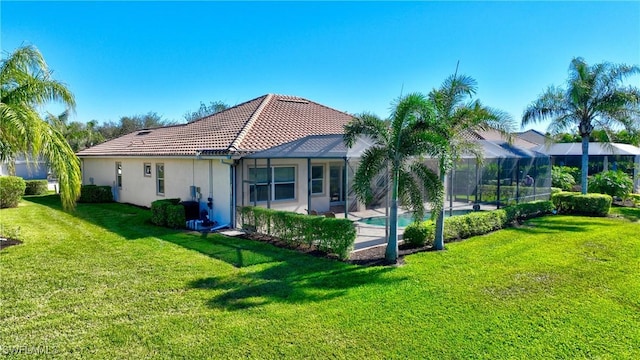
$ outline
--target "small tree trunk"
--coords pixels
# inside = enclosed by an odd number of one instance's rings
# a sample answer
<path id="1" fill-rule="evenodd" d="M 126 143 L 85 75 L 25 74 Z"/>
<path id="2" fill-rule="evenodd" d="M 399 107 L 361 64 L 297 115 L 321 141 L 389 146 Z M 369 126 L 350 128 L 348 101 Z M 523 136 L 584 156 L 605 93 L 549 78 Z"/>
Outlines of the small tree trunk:
<path id="1" fill-rule="evenodd" d="M 444 207 L 444 203 L 446 200 L 446 191 L 444 191 L 442 205 L 438 211 L 435 228 L 434 249 L 437 250 L 444 250 L 444 218 L 445 212 Z M 446 174 L 441 165 L 440 172 L 440 180 L 444 190 L 446 188 Z"/>
<path id="2" fill-rule="evenodd" d="M 398 204 L 397 200 L 398 196 L 398 170 L 394 168 L 392 176 L 392 191 L 389 226 L 390 226 L 389 235 L 385 256 L 385 260 L 389 263 L 396 263 L 398 256 Z"/>
<path id="3" fill-rule="evenodd" d="M 582 194 L 587 194 L 588 184 L 588 171 L 589 137 L 588 135 L 582 135 L 582 149 L 581 180 L 581 190 Z"/>

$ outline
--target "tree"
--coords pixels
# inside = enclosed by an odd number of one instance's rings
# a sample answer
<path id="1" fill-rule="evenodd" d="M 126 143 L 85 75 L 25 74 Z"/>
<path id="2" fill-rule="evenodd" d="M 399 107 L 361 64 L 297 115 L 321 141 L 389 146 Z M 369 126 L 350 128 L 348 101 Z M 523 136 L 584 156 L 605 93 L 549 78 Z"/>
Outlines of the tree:
<path id="1" fill-rule="evenodd" d="M 125 116 L 121 117 L 118 123 L 112 122 L 106 122 L 97 128 L 98 131 L 104 140 L 110 140 L 129 133 L 143 129 L 148 129 L 178 124 L 176 122 L 163 119 L 161 116 L 154 112 L 149 112 L 143 115 Z"/>
<path id="2" fill-rule="evenodd" d="M 522 126 L 545 120 L 552 120 L 547 131 L 553 135 L 560 133 L 571 127 L 576 125 L 582 142 L 581 189 L 583 194 L 587 194 L 588 158 L 589 139 L 594 129 L 599 128 L 608 132 L 615 126 L 622 126 L 631 131 L 635 130 L 638 117 L 640 100 L 640 90 L 632 86 L 623 86 L 623 80 L 628 77 L 640 73 L 640 67 L 621 64 L 617 65 L 606 62 L 590 66 L 581 58 L 574 58 L 571 62 L 569 69 L 569 75 L 565 89 L 551 86 L 536 100 L 525 109 L 522 119 Z"/>
<path id="3" fill-rule="evenodd" d="M 46 121 L 53 127 L 62 134 L 67 141 L 74 152 L 76 152 L 104 141 L 104 137 L 96 130 L 97 121 L 93 120 L 86 123 L 75 121 L 68 123 L 68 111 L 66 111 L 57 116 L 50 113 L 46 116 Z"/>
<path id="4" fill-rule="evenodd" d="M 29 154 L 34 158 L 41 156 L 46 159 L 59 181 L 62 204 L 65 209 L 73 209 L 80 192 L 81 176 L 79 161 L 61 133 L 41 118 L 36 109 L 52 101 L 57 101 L 73 109 L 75 105 L 74 97 L 64 84 L 52 79 L 51 72 L 40 52 L 34 46 L 23 46 L 8 56 L 0 63 L 0 78 L 2 89 L 0 105 L 0 160 L 13 159 L 17 153 Z"/>
<path id="5" fill-rule="evenodd" d="M 387 262 L 396 263 L 398 255 L 398 241 L 397 226 L 398 200 L 414 211 L 414 219 L 423 219 L 425 210 L 421 187 L 425 188 L 427 197 L 437 206 L 443 199 L 442 187 L 436 174 L 420 161 L 419 157 L 430 152 L 432 145 L 437 139 L 432 136 L 425 125 L 433 115 L 433 108 L 424 95 L 416 93 L 400 98 L 393 106 L 393 110 L 389 119 L 384 121 L 372 114 L 364 113 L 345 126 L 344 142 L 350 149 L 360 135 L 368 135 L 375 144 L 365 151 L 353 179 L 353 188 L 358 199 L 366 203 L 372 199 L 371 181 L 378 175 L 387 173 L 391 183 L 391 199 L 389 236 L 385 256 Z"/>
<path id="6" fill-rule="evenodd" d="M 187 122 L 192 122 L 201 118 L 212 115 L 221 111 L 228 109 L 229 105 L 221 101 L 211 101 L 208 106 L 204 102 L 200 102 L 200 106 L 198 110 L 193 112 L 189 111 L 185 113 L 184 117 Z"/>
<path id="7" fill-rule="evenodd" d="M 473 153 L 479 163 L 482 159 L 482 150 L 468 135 L 471 131 L 486 130 L 492 129 L 500 132 L 508 139 L 513 127 L 512 120 L 506 113 L 482 105 L 479 100 L 472 99 L 477 87 L 476 81 L 470 77 L 458 74 L 456 73 L 445 80 L 440 87 L 430 92 L 429 98 L 435 107 L 435 116 L 429 127 L 441 141 L 436 153 L 439 169 L 439 178 L 443 188 L 446 182 L 446 175 L 453 167 L 455 163 L 463 153 Z M 436 203 L 440 206 L 432 211 L 437 212 L 436 229 L 434 244 L 436 250 L 444 250 L 444 209 L 443 200 Z"/>

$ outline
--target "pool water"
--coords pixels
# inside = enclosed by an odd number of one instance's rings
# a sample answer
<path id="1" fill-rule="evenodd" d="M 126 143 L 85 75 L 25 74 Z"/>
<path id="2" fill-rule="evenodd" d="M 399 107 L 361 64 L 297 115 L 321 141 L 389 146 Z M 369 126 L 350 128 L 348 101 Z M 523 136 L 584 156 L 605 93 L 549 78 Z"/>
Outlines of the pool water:
<path id="1" fill-rule="evenodd" d="M 385 216 L 375 217 L 366 218 L 359 220 L 359 222 L 370 225 L 385 226 Z M 405 227 L 414 221 L 413 220 L 412 213 L 405 213 L 398 215 L 398 227 Z M 453 210 L 451 216 L 449 210 L 445 211 L 445 217 L 454 216 L 464 215 L 474 211 L 469 209 L 467 210 Z M 430 219 L 430 215 L 428 212 L 423 219 L 426 220 Z"/>

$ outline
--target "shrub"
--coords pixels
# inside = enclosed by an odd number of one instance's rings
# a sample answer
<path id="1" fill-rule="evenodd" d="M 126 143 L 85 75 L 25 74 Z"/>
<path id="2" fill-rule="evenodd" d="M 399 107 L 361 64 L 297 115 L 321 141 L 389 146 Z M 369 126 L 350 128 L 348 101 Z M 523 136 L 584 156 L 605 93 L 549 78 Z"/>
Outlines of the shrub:
<path id="1" fill-rule="evenodd" d="M 185 209 L 183 205 L 181 204 L 174 205 L 170 203 L 165 207 L 166 215 L 166 225 L 171 228 L 176 229 L 185 228 L 186 220 Z"/>
<path id="2" fill-rule="evenodd" d="M 42 195 L 48 193 L 48 181 L 46 180 L 26 180 L 25 183 L 26 184 L 25 191 L 24 195 Z"/>
<path id="3" fill-rule="evenodd" d="M 180 199 L 174 199 L 165 199 L 157 200 L 151 203 L 151 211 L 152 213 L 151 218 L 151 222 L 156 225 L 163 226 L 167 226 L 167 207 L 174 205 L 177 205 L 180 201 Z"/>
<path id="4" fill-rule="evenodd" d="M 552 186 L 559 188 L 565 191 L 571 191 L 574 185 L 576 185 L 576 180 L 573 175 L 574 171 L 573 168 L 568 167 L 564 166 L 553 166 L 551 174 L 552 182 Z"/>
<path id="5" fill-rule="evenodd" d="M 100 203 L 113 202 L 113 195 L 111 186 L 84 185 L 81 185 L 81 195 L 77 202 L 84 203 Z"/>
<path id="6" fill-rule="evenodd" d="M 548 214 L 552 212 L 555 208 L 555 207 L 552 201 L 534 201 L 532 202 L 522 203 L 504 208 L 506 215 L 506 222 L 511 223 L 517 220 L 522 220 L 540 216 Z"/>
<path id="7" fill-rule="evenodd" d="M 356 236 L 355 228 L 350 220 L 305 215 L 289 212 L 248 206 L 239 208 L 243 228 L 278 238 L 291 246 L 308 245 L 315 245 L 322 251 L 338 255 L 342 259 L 346 259 L 353 247 Z"/>
<path id="8" fill-rule="evenodd" d="M 618 170 L 619 171 L 606 171 L 597 174 L 590 178 L 588 188 L 589 192 L 599 193 L 621 198 L 626 199 L 633 191 L 633 181 L 629 175 L 622 171 Z"/>
<path id="9" fill-rule="evenodd" d="M 26 184 L 24 180 L 20 177 L 12 176 L 0 176 L 0 208 L 10 208 L 17 207 L 20 200 L 22 196 L 25 192 Z"/>
<path id="10" fill-rule="evenodd" d="M 555 187 L 551 187 L 550 189 L 551 195 L 552 195 L 556 193 L 562 192 L 562 189 L 560 188 Z"/>
<path id="11" fill-rule="evenodd" d="M 478 235 L 482 235 L 502 228 L 506 223 L 506 212 L 503 210 L 493 210 L 495 211 L 479 212 L 475 212 L 460 216 L 456 216 L 445 219 L 445 229 L 444 233 L 445 241 L 459 240 Z"/>
<path id="12" fill-rule="evenodd" d="M 423 246 L 429 242 L 431 245 L 434 238 L 434 231 L 435 229 L 432 221 L 428 220 L 429 221 L 420 221 L 414 222 L 405 228 L 403 236 L 403 240 L 407 243 L 413 246 Z"/>
<path id="13" fill-rule="evenodd" d="M 552 195 L 552 201 L 559 213 L 568 214 L 579 214 L 595 216 L 606 216 L 609 212 L 611 206 L 612 200 L 611 196 L 604 194 L 591 194 L 583 195 L 579 193 L 571 192 L 563 192 Z"/>

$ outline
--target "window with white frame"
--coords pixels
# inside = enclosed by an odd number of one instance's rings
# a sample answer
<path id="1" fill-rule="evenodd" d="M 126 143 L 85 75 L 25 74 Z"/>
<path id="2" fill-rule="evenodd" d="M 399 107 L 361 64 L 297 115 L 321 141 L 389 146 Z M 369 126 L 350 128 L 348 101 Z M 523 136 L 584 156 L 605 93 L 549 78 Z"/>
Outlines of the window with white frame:
<path id="1" fill-rule="evenodd" d="M 165 191 L 165 185 L 164 168 L 164 164 L 160 163 L 156 163 L 156 176 L 157 194 L 164 195 Z"/>
<path id="2" fill-rule="evenodd" d="M 311 194 L 315 195 L 324 193 L 324 165 L 311 165 Z"/>
<path id="3" fill-rule="evenodd" d="M 122 187 L 122 166 L 121 162 L 116 162 L 116 183 L 117 187 L 121 189 Z"/>
<path id="4" fill-rule="evenodd" d="M 251 182 L 249 191 L 250 201 L 267 201 L 271 192 L 271 200 L 290 200 L 295 199 L 296 189 L 296 184 L 295 167 L 291 166 L 280 166 L 269 168 L 249 168 L 249 179 Z M 271 189 L 269 189 L 268 178 L 271 174 Z"/>

